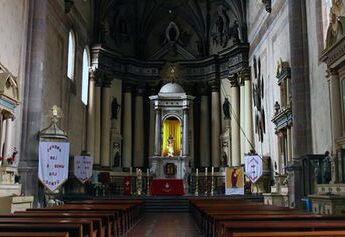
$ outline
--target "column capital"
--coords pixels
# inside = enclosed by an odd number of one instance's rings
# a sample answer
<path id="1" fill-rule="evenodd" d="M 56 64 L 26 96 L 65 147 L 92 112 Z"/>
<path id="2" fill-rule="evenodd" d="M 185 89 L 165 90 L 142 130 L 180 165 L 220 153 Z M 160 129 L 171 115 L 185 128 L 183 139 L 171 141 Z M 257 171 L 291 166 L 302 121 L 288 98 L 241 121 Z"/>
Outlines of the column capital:
<path id="1" fill-rule="evenodd" d="M 236 73 L 229 75 L 228 79 L 229 79 L 231 87 L 239 87 L 239 78 L 237 73 Z"/>
<path id="2" fill-rule="evenodd" d="M 136 91 L 136 96 L 143 96 L 145 94 L 145 90 L 144 86 L 138 86 L 137 85 L 136 89 L 135 93 Z"/>
<path id="3" fill-rule="evenodd" d="M 326 77 L 327 79 L 331 79 L 331 77 L 339 76 L 339 73 L 337 69 L 333 68 L 327 68 L 326 73 Z"/>
<path id="4" fill-rule="evenodd" d="M 200 95 L 203 96 L 208 96 L 209 94 L 209 87 L 205 84 L 204 83 L 200 83 L 198 86 Z"/>
<path id="5" fill-rule="evenodd" d="M 103 87 L 110 88 L 112 83 L 110 82 L 113 80 L 108 77 L 104 77 L 103 82 Z"/>
<path id="6" fill-rule="evenodd" d="M 220 81 L 218 80 L 210 80 L 209 82 L 208 80 L 208 85 L 209 85 L 213 93 L 214 92 L 219 92 L 220 88 Z"/>
<path id="7" fill-rule="evenodd" d="M 103 85 L 103 79 L 105 75 L 104 76 L 104 72 L 103 72 L 97 68 L 90 68 L 89 71 L 89 77 L 90 81 L 94 81 L 95 82 L 95 86 L 98 87 L 104 86 Z"/>
<path id="8" fill-rule="evenodd" d="M 249 66 L 245 67 L 244 67 L 239 74 L 239 80 L 240 78 L 239 82 L 240 86 L 243 86 L 244 85 L 244 81 L 250 80 L 251 78 L 251 71 Z"/>
<path id="9" fill-rule="evenodd" d="M 133 89 L 134 85 L 132 83 L 128 82 L 124 82 L 122 86 L 123 88 L 121 89 L 125 92 L 123 93 L 132 93 L 133 91 Z"/>

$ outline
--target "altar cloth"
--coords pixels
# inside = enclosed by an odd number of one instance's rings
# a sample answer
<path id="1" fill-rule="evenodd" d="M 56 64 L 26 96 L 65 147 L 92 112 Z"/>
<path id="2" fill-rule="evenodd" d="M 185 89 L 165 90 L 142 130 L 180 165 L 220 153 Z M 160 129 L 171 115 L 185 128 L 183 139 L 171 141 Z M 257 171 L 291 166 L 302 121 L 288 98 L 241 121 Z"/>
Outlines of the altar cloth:
<path id="1" fill-rule="evenodd" d="M 156 195 L 175 196 L 180 196 L 184 195 L 184 189 L 183 180 L 181 179 L 153 179 L 150 184 L 150 194 L 152 195 Z"/>

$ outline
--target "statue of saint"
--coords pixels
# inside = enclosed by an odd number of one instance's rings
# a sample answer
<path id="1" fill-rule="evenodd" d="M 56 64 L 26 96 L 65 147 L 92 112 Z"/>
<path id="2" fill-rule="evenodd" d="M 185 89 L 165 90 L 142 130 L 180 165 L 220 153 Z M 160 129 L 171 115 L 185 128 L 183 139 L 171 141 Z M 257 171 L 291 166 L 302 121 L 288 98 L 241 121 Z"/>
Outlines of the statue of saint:
<path id="1" fill-rule="evenodd" d="M 169 157 L 173 157 L 174 153 L 174 149 L 173 144 L 174 138 L 171 133 L 168 138 L 168 146 L 167 144 L 168 155 Z"/>
<path id="2" fill-rule="evenodd" d="M 230 109 L 229 111 L 230 107 L 230 103 L 228 99 L 229 98 L 225 98 L 225 100 L 223 104 L 223 108 L 224 118 L 226 119 L 230 119 Z"/>
<path id="3" fill-rule="evenodd" d="M 112 120 L 115 119 L 117 120 L 118 118 L 118 113 L 120 109 L 120 105 L 118 104 L 117 99 L 115 96 L 112 101 L 111 108 L 112 109 L 111 112 L 111 118 Z"/>

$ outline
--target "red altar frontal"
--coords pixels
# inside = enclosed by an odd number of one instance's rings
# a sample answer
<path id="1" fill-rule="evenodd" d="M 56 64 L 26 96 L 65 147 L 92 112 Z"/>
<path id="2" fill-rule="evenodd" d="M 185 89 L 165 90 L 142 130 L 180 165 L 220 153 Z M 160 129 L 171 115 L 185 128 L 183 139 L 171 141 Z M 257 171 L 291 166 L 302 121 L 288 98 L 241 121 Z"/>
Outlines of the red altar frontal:
<path id="1" fill-rule="evenodd" d="M 168 195 L 175 196 L 180 195 L 178 196 L 184 195 L 184 189 L 183 180 L 181 179 L 154 179 L 151 181 L 150 188 L 150 194 L 153 195 Z"/>

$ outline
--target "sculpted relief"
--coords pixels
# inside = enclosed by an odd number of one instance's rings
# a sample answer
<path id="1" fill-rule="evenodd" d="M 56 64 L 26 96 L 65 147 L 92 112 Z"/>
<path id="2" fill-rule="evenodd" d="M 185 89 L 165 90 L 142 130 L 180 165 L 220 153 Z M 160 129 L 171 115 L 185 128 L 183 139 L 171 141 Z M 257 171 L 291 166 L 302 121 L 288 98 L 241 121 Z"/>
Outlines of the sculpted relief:
<path id="1" fill-rule="evenodd" d="M 345 19 L 345 15 L 344 0 L 332 0 L 332 5 L 330 9 L 329 16 L 329 23 L 327 31 L 326 42 L 326 49 L 328 48 L 338 41 L 344 35 Z"/>

